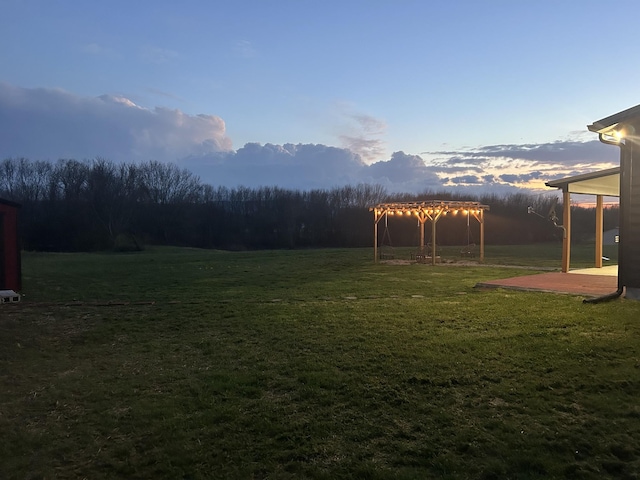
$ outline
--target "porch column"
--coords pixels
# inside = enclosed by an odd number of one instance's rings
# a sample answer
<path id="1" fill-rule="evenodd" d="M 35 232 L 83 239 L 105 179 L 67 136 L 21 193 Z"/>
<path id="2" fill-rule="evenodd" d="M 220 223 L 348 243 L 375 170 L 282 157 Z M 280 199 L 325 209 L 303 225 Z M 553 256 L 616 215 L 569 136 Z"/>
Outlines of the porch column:
<path id="1" fill-rule="evenodd" d="M 602 268 L 603 264 L 602 256 L 603 252 L 603 195 L 597 195 L 596 200 L 595 239 L 595 268 Z"/>
<path id="2" fill-rule="evenodd" d="M 566 274 L 569 270 L 570 264 L 571 226 L 570 199 L 570 192 L 567 190 L 563 190 L 563 238 L 562 261 L 562 272 Z"/>

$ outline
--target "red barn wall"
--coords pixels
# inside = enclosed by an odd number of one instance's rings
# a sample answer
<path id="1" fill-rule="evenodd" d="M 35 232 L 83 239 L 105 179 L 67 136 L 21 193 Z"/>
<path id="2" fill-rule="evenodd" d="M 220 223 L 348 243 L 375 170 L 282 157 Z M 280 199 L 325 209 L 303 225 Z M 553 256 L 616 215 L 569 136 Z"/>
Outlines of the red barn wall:
<path id="1" fill-rule="evenodd" d="M 19 243 L 18 238 L 18 213 L 19 205 L 11 202 L 0 199 L 0 290 L 10 290 L 19 291 L 21 288 L 21 260 Z"/>

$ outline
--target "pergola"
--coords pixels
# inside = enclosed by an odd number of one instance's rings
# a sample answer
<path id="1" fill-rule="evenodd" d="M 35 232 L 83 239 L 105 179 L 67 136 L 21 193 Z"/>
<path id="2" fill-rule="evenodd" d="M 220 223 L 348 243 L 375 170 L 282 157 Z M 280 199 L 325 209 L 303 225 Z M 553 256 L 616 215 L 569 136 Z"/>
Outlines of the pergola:
<path id="1" fill-rule="evenodd" d="M 484 261 L 484 211 L 489 210 L 489 206 L 476 202 L 466 202 L 431 200 L 433 201 L 413 202 L 382 203 L 368 209 L 374 212 L 374 260 L 378 262 L 378 225 L 381 219 L 393 215 L 412 217 L 416 217 L 420 225 L 420 249 L 425 248 L 425 225 L 427 221 L 431 221 L 431 237 L 432 241 L 431 262 L 434 266 L 436 262 L 436 225 L 441 216 L 462 214 L 476 219 L 480 225 L 480 261 Z"/>
<path id="2" fill-rule="evenodd" d="M 595 255 L 595 268 L 602 268 L 603 236 L 603 197 L 607 196 L 614 197 L 620 197 L 620 167 L 608 169 L 546 182 L 547 186 L 560 189 L 563 194 L 563 220 L 562 225 L 564 230 L 562 260 L 562 272 L 568 272 L 570 265 L 571 227 L 571 213 L 570 206 L 571 194 L 584 194 L 596 196 Z"/>

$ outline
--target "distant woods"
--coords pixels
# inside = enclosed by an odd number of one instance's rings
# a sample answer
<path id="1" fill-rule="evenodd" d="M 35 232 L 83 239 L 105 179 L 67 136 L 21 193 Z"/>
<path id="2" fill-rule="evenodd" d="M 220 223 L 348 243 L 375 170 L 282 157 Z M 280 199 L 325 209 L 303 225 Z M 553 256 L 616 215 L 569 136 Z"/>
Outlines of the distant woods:
<path id="1" fill-rule="evenodd" d="M 501 197 L 491 194 L 473 197 L 454 192 L 426 192 L 416 195 L 387 193 L 382 186 L 365 184 L 307 191 L 289 190 L 276 187 L 246 188 L 215 187 L 202 183 L 198 177 L 176 165 L 152 161 L 134 164 L 117 164 L 101 158 L 90 161 L 60 160 L 55 163 L 19 158 L 0 161 L 0 197 L 20 203 L 21 242 L 24 249 L 53 251 L 130 250 L 142 249 L 145 244 L 225 249 L 255 249 L 371 246 L 373 241 L 373 214 L 368 207 L 382 202 L 440 200 L 479 201 L 491 207 L 485 218 L 485 241 L 489 244 L 516 244 L 552 241 L 561 239 L 561 231 L 545 219 L 526 213 L 529 205 L 545 217 L 552 205 L 551 197 L 516 194 Z M 472 217 L 468 229 L 465 218 L 447 218 L 438 221 L 438 243 L 444 245 L 464 245 L 478 240 L 478 224 Z M 419 239 L 416 219 L 389 217 L 387 237 L 396 246 L 418 245 Z M 572 237 L 577 240 L 588 240 L 595 234 L 595 210 L 573 207 Z M 605 230 L 618 226 L 618 208 L 605 210 Z M 558 204 L 557 215 L 562 218 L 562 205 Z"/>

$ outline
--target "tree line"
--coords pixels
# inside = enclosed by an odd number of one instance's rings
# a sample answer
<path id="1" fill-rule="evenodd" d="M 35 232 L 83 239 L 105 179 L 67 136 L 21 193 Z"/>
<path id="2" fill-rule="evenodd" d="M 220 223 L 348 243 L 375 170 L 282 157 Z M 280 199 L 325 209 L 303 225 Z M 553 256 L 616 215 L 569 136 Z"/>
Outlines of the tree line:
<path id="1" fill-rule="evenodd" d="M 141 249 L 147 244 L 226 249 L 255 249 L 371 246 L 373 242 L 373 213 L 368 210 L 371 206 L 385 202 L 440 200 L 478 201 L 491 207 L 485 216 L 485 240 L 487 244 L 519 244 L 559 240 L 562 232 L 545 219 L 527 214 L 528 206 L 546 214 L 552 206 L 552 197 L 520 194 L 470 196 L 450 191 L 426 191 L 417 195 L 388 193 L 382 186 L 365 184 L 304 191 L 270 187 L 257 188 L 213 186 L 203 183 L 195 174 L 174 164 L 151 161 L 143 163 L 115 163 L 102 158 L 86 161 L 63 159 L 56 162 L 34 161 L 23 158 L 11 158 L 0 161 L 0 197 L 20 203 L 21 240 L 23 248 L 30 250 L 55 251 L 130 250 Z M 478 238 L 478 224 L 472 220 L 469 225 L 459 219 L 447 218 L 438 222 L 438 243 L 444 245 L 463 245 Z M 417 245 L 419 236 L 417 224 L 408 219 L 393 218 L 387 223 L 388 235 L 383 238 L 383 229 L 379 228 L 379 242 L 391 240 L 398 246 Z M 576 239 L 593 237 L 595 222 L 594 210 L 574 207 L 572 235 Z M 605 229 L 617 226 L 617 207 L 605 211 Z M 557 205 L 560 218 L 563 206 Z"/>

